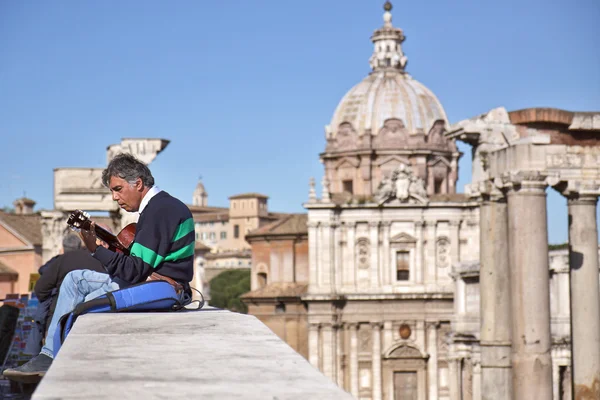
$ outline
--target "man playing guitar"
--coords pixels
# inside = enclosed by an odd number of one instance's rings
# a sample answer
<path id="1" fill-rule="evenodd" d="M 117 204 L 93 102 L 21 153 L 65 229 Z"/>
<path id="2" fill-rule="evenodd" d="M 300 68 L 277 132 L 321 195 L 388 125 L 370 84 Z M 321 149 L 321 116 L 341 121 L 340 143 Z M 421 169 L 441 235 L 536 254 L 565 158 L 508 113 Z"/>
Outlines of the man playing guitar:
<path id="1" fill-rule="evenodd" d="M 50 366 L 54 358 L 53 339 L 60 318 L 71 311 L 79 304 L 115 290 L 148 280 L 162 279 L 173 285 L 181 297 L 180 301 L 185 305 L 191 301 L 191 290 L 189 284 L 193 277 L 193 259 L 195 243 L 194 223 L 191 213 L 186 205 L 154 185 L 154 178 L 146 165 L 129 154 L 119 154 L 109 164 L 102 174 L 103 184 L 109 188 L 113 198 L 124 211 L 140 213 L 132 243 L 104 243 L 98 239 L 97 233 L 104 231 L 92 222 L 79 226 L 82 239 L 93 257 L 100 261 L 106 269 L 106 274 L 88 270 L 76 270 L 67 274 L 61 286 L 55 311 L 41 353 L 25 364 L 17 368 L 5 370 L 3 374 L 10 378 L 43 376 Z M 109 235 L 101 235 L 104 239 Z"/>

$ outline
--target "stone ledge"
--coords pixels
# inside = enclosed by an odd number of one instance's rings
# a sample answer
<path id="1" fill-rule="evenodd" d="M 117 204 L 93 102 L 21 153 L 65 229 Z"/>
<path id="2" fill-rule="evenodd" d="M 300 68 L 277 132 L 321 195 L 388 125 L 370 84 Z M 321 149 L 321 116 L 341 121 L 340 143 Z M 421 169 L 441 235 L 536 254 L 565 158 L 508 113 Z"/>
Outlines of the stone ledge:
<path id="1" fill-rule="evenodd" d="M 221 310 L 210 309 L 196 312 L 158 313 L 91 314 L 79 318 L 51 368 L 33 395 L 33 400 L 66 399 L 148 399 L 185 398 L 224 399 L 353 399 L 350 395 L 339 388 L 254 317 Z"/>

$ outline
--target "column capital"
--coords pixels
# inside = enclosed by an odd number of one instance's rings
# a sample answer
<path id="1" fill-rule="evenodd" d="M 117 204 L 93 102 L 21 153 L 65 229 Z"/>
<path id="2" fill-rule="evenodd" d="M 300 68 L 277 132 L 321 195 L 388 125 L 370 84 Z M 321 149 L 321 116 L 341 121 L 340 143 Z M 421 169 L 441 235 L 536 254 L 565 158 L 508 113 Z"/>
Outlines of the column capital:
<path id="1" fill-rule="evenodd" d="M 414 222 L 415 226 L 416 227 L 423 228 L 426 224 L 426 222 L 422 220 L 418 220 Z"/>
<path id="2" fill-rule="evenodd" d="M 561 181 L 553 186 L 557 191 L 567 198 L 569 204 L 591 204 L 595 205 L 600 195 L 600 181 L 589 180 L 570 180 L 568 181 Z"/>
<path id="3" fill-rule="evenodd" d="M 307 222 L 307 227 L 310 228 L 317 228 L 319 226 L 319 222 L 312 221 L 308 221 L 310 222 Z"/>
<path id="4" fill-rule="evenodd" d="M 347 228 L 351 228 L 354 229 L 356 227 L 357 223 L 356 221 L 344 221 L 343 223 Z"/>
<path id="5" fill-rule="evenodd" d="M 386 221 L 382 221 L 381 223 L 383 227 L 388 228 L 391 226 L 392 222 L 387 220 Z"/>
<path id="6" fill-rule="evenodd" d="M 487 179 L 483 181 L 476 182 L 470 185 L 471 197 L 475 199 L 480 202 L 496 202 L 505 201 L 505 195 L 503 191 L 505 184 L 501 179 Z"/>
<path id="7" fill-rule="evenodd" d="M 499 178 L 493 180 L 497 187 L 507 191 L 510 195 L 511 193 L 528 194 L 545 194 L 545 190 L 548 185 L 551 184 L 554 178 L 552 177 L 548 180 L 549 176 L 547 173 L 539 171 L 523 170 L 518 170 L 505 173 Z"/>
<path id="8" fill-rule="evenodd" d="M 358 330 L 359 324 L 356 322 L 343 322 L 344 326 L 349 330 Z"/>
<path id="9" fill-rule="evenodd" d="M 460 220 L 450 220 L 449 223 L 450 226 L 454 228 L 459 227 L 462 221 Z"/>
<path id="10" fill-rule="evenodd" d="M 370 227 L 373 228 L 379 227 L 380 223 L 380 221 L 370 221 L 369 224 Z"/>
<path id="11" fill-rule="evenodd" d="M 370 322 L 370 325 L 372 329 L 377 330 L 381 330 L 383 326 L 383 322 L 377 321 L 375 322 Z"/>

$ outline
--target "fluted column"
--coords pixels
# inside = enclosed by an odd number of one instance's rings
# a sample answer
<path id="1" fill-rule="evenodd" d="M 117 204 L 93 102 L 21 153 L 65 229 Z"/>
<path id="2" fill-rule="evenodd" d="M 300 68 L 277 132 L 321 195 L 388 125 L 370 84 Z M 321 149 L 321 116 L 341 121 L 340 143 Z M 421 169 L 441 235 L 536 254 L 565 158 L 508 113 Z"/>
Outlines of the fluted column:
<path id="1" fill-rule="evenodd" d="M 369 223 L 370 231 L 370 247 L 371 245 L 370 254 L 370 280 L 372 288 L 379 288 L 380 284 L 379 275 L 379 259 L 378 255 L 379 251 L 379 221 L 372 221 Z"/>
<path id="2" fill-rule="evenodd" d="M 511 351 L 511 317 L 510 274 L 508 250 L 508 216 L 506 198 L 496 189 L 493 194 L 486 195 L 480 207 L 480 301 L 481 329 L 480 333 L 482 390 L 483 400 L 510 400 L 512 396 Z"/>
<path id="3" fill-rule="evenodd" d="M 359 395 L 359 388 L 358 365 L 358 324 L 354 323 L 348 324 L 348 328 L 350 333 L 350 392 L 356 399 Z"/>
<path id="4" fill-rule="evenodd" d="M 450 358 L 448 361 L 448 370 L 449 388 L 449 392 L 450 400 L 460 400 L 462 397 L 460 392 L 459 377 L 459 360 L 455 358 Z"/>
<path id="5" fill-rule="evenodd" d="M 381 364 L 381 329 L 382 325 L 379 321 L 371 324 L 372 330 L 372 374 L 373 378 L 372 387 L 372 400 L 382 400 L 382 387 Z"/>
<path id="6" fill-rule="evenodd" d="M 513 400 L 552 399 L 552 374 L 548 250 L 545 176 L 537 172 L 524 171 L 506 176 L 505 182 L 508 186 L 508 224 L 511 300 L 512 352 Z"/>
<path id="7" fill-rule="evenodd" d="M 381 272 L 382 283 L 384 286 L 391 284 L 392 273 L 392 269 L 390 265 L 390 237 L 391 221 L 382 221 L 383 232 L 382 247 Z"/>
<path id="8" fill-rule="evenodd" d="M 315 323 L 309 323 L 309 338 L 308 336 L 309 344 L 309 361 L 314 367 L 319 368 L 319 324 Z"/>
<path id="9" fill-rule="evenodd" d="M 423 283 L 423 273 L 424 275 L 423 264 L 424 266 L 423 260 L 424 256 L 423 251 L 423 244 L 424 240 L 423 229 L 425 225 L 423 221 L 415 221 L 416 238 L 417 240 L 416 244 L 415 267 L 415 283 Z"/>
<path id="10" fill-rule="evenodd" d="M 592 194 L 575 193 L 570 195 L 568 199 L 569 233 L 569 256 L 571 299 L 572 364 L 573 399 L 600 399 L 600 288 L 598 276 L 598 237 L 596 213 L 597 191 Z"/>

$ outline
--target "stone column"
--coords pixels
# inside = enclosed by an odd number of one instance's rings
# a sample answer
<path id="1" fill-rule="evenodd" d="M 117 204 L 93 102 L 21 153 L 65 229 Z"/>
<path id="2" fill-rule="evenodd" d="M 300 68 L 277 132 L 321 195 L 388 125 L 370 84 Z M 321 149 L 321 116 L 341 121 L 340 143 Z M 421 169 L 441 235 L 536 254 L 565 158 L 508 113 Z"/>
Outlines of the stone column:
<path id="1" fill-rule="evenodd" d="M 318 262 L 317 235 L 318 223 L 314 222 L 308 222 L 307 226 L 308 228 L 309 262 L 309 283 L 312 290 L 316 286 L 318 286 Z"/>
<path id="2" fill-rule="evenodd" d="M 428 400 L 438 400 L 438 365 L 437 332 L 438 325 L 437 321 L 432 323 L 428 323 L 427 328 L 427 350 L 430 356 L 427 365 L 429 395 Z"/>
<path id="3" fill-rule="evenodd" d="M 480 333 L 482 390 L 483 400 L 510 400 L 512 396 L 511 353 L 511 309 L 510 286 L 510 272 L 508 254 L 508 217 L 506 200 L 499 191 L 492 196 L 486 196 L 480 207 L 480 301 L 481 329 Z"/>
<path id="4" fill-rule="evenodd" d="M 309 344 L 309 362 L 315 367 L 319 369 L 319 324 L 315 323 L 309 323 L 309 338 L 308 336 Z"/>
<path id="5" fill-rule="evenodd" d="M 596 213 L 597 195 L 577 195 L 568 197 L 569 239 L 569 256 L 571 299 L 572 364 L 573 399 L 600 399 L 600 288 L 598 276 L 598 238 Z"/>
<path id="6" fill-rule="evenodd" d="M 390 265 L 390 237 L 391 221 L 382 221 L 383 230 L 382 247 L 381 272 L 382 285 L 387 285 L 391 284 L 392 273 L 392 269 Z"/>
<path id="7" fill-rule="evenodd" d="M 424 253 L 423 255 L 423 243 L 424 239 L 423 230 L 424 225 L 425 225 L 423 221 L 415 221 L 416 238 L 417 240 L 416 244 L 415 267 L 415 283 L 423 283 L 423 273 L 424 275 L 423 267 L 424 263 L 423 262 Z"/>
<path id="8" fill-rule="evenodd" d="M 512 338 L 513 398 L 517 400 L 544 399 L 552 399 L 552 378 L 549 279 L 545 176 L 537 172 L 520 172 L 506 177 L 508 186 L 508 229 L 510 270 Z"/>
<path id="9" fill-rule="evenodd" d="M 370 254 L 371 259 L 370 262 L 370 286 L 373 288 L 380 288 L 379 271 L 379 259 L 378 255 L 379 251 L 379 221 L 372 221 L 369 223 L 370 229 L 370 247 L 371 245 Z"/>
<path id="10" fill-rule="evenodd" d="M 350 347 L 349 351 L 350 355 L 350 393 L 357 399 L 359 395 L 359 387 L 358 364 L 358 338 L 357 334 L 358 328 L 358 324 L 354 323 L 347 325 L 350 333 Z"/>
<path id="11" fill-rule="evenodd" d="M 381 364 L 381 322 L 376 322 L 371 324 L 372 330 L 372 378 L 373 376 L 372 385 L 372 400 L 382 400 L 382 387 Z"/>

